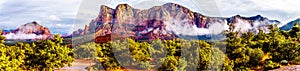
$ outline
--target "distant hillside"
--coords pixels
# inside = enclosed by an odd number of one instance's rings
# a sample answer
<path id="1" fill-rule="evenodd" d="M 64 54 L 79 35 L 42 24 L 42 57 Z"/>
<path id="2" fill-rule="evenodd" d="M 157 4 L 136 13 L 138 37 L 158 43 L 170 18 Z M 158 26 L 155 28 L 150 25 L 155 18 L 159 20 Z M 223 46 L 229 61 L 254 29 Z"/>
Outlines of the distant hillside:
<path id="1" fill-rule="evenodd" d="M 282 30 L 286 30 L 285 31 L 291 30 L 294 25 L 296 22 L 300 23 L 300 18 L 298 19 L 297 19 L 288 23 L 285 25 L 279 28 Z M 300 24 L 299 23 L 299 25 L 300 25 Z"/>

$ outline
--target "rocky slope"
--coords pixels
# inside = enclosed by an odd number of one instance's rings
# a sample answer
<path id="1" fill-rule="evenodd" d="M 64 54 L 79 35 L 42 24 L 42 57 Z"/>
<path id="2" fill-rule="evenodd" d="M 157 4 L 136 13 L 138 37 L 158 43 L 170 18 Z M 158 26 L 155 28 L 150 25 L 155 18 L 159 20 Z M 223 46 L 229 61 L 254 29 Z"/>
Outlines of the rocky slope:
<path id="1" fill-rule="evenodd" d="M 79 29 L 80 30 L 74 32 L 72 36 L 79 36 L 94 33 L 97 39 L 105 39 L 109 40 L 114 39 L 125 37 L 129 37 L 133 38 L 137 40 L 146 40 L 163 39 L 182 38 L 185 36 L 200 36 L 211 35 L 211 34 L 215 35 L 220 34 L 223 30 L 227 30 L 231 28 L 231 31 L 236 31 L 243 32 L 252 31 L 256 32 L 260 29 L 267 31 L 267 25 L 272 24 L 280 24 L 280 22 L 275 20 L 270 20 L 266 18 L 259 15 L 251 17 L 243 17 L 238 15 L 231 17 L 226 18 L 220 17 L 213 17 L 205 16 L 199 13 L 194 12 L 185 7 L 177 4 L 172 3 L 168 3 L 161 6 L 155 6 L 149 9 L 144 10 L 136 9 L 132 7 L 127 4 L 119 4 L 115 9 L 102 5 L 99 13 L 98 17 L 92 20 L 83 30 Z M 231 25 L 231 27 L 228 26 Z"/>
<path id="2" fill-rule="evenodd" d="M 46 39 L 50 37 L 51 35 L 51 33 L 49 29 L 45 27 L 44 27 L 37 22 L 34 21 L 34 22 L 27 23 L 21 26 L 14 30 L 6 30 L 2 32 L 2 35 L 6 37 L 6 39 Z"/>
<path id="3" fill-rule="evenodd" d="M 279 28 L 282 30 L 286 30 L 285 31 L 291 30 L 295 23 L 296 23 L 297 21 L 300 26 L 299 22 L 300 24 L 300 18 L 298 19 L 297 19 L 288 23 L 285 25 Z"/>

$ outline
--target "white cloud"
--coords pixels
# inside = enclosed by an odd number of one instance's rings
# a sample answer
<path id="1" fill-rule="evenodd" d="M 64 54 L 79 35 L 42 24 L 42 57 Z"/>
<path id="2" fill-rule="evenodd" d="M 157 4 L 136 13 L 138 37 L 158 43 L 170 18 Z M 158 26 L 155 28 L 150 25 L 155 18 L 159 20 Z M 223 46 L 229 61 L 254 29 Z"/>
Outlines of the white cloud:
<path id="1" fill-rule="evenodd" d="M 169 33 L 173 33 L 177 35 L 192 36 L 203 35 L 210 34 L 210 33 L 209 29 L 203 28 L 197 28 L 196 25 L 192 25 L 192 24 L 187 21 L 189 20 L 179 20 L 170 18 L 170 19 L 167 20 L 163 22 L 167 23 L 166 24 L 166 31 Z"/>
<path id="2" fill-rule="evenodd" d="M 40 35 L 32 34 L 18 33 L 17 34 L 13 33 L 10 33 L 2 36 L 6 37 L 6 39 L 44 39 L 48 36 L 44 35 Z"/>
<path id="3" fill-rule="evenodd" d="M 300 8 L 299 10 L 300 7 L 299 2 L 300 4 L 300 0 L 252 0 L 254 1 L 250 1 L 254 4 L 259 5 L 257 6 L 264 10 L 280 10 L 288 12 L 286 13 L 291 13 L 300 12 Z"/>
<path id="4" fill-rule="evenodd" d="M 286 23 L 288 22 L 297 19 L 295 18 L 300 18 L 300 0 L 216 0 L 216 4 L 217 3 L 221 13 L 222 13 L 222 16 L 227 16 L 225 17 L 232 16 L 238 14 L 242 15 L 243 16 L 253 16 L 259 14 L 260 14 L 271 19 L 275 19 L 284 22 L 282 23 Z"/>
<path id="5" fill-rule="evenodd" d="M 2 8 L 2 4 L 6 2 L 6 0 L 0 0 L 0 10 Z"/>
<path id="6" fill-rule="evenodd" d="M 34 21 L 39 20 L 43 26 L 47 27 L 53 32 L 62 32 L 71 33 L 64 30 L 71 29 L 69 28 L 59 28 L 63 30 L 58 31 L 52 31 L 53 28 L 58 28 L 56 27 L 49 27 L 45 25 L 50 24 L 64 24 L 68 25 L 69 24 L 73 24 L 73 22 L 76 17 L 77 11 L 79 8 L 81 1 L 82 0 L 22 0 L 18 1 L 12 0 L 1 0 L 0 3 L 0 18 L 1 16 L 0 23 L 0 28 L 9 29 L 16 29 L 17 27 L 26 23 Z M 5 3 L 2 3 L 1 5 L 1 1 L 5 1 Z"/>
<path id="7" fill-rule="evenodd" d="M 229 25 L 223 23 L 227 23 L 227 21 L 221 21 L 223 22 L 219 22 L 211 23 L 210 27 L 208 28 L 210 32 L 210 34 L 212 34 L 216 35 L 221 33 L 225 30 L 229 30 Z"/>
<path id="8" fill-rule="evenodd" d="M 58 17 L 54 15 L 50 15 L 49 18 L 49 20 L 56 21 L 60 21 L 62 20 Z"/>
<path id="9" fill-rule="evenodd" d="M 245 21 L 241 21 L 243 20 L 239 19 L 238 18 L 237 23 L 234 24 L 235 28 L 233 31 L 237 31 L 246 32 L 250 29 L 253 29 L 250 23 L 249 23 Z"/>

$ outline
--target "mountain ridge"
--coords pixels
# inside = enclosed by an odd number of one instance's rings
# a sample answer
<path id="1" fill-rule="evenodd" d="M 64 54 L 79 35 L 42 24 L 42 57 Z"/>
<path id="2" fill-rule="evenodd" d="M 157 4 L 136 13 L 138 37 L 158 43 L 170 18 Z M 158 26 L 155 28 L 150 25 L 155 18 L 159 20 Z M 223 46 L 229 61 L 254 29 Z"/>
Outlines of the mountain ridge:
<path id="1" fill-rule="evenodd" d="M 103 36 L 113 37 L 117 37 L 121 35 L 125 37 L 130 37 L 139 40 L 144 40 L 165 39 L 180 38 L 193 37 L 197 37 L 194 39 L 203 39 L 203 36 L 207 36 L 204 38 L 212 38 L 211 34 L 212 35 L 219 35 L 224 30 L 229 30 L 231 24 L 235 27 L 229 31 L 236 31 L 243 32 L 252 31 L 256 33 L 258 32 L 258 28 L 268 32 L 267 25 L 274 24 L 281 24 L 281 22 L 277 20 L 269 20 L 268 18 L 261 15 L 252 16 L 248 17 L 244 17 L 240 15 L 236 15 L 231 17 L 212 17 L 203 15 L 200 13 L 194 12 L 187 8 L 181 5 L 173 3 L 167 3 L 160 6 L 155 6 L 148 9 L 136 9 L 128 4 L 120 4 L 114 9 L 104 5 L 100 5 L 100 11 L 97 18 L 92 19 L 90 23 L 86 25 L 84 29 L 79 29 L 75 31 L 70 35 L 63 36 L 61 37 L 69 38 L 75 36 L 80 36 L 90 34 L 96 34 L 93 36 L 100 38 Z M 3 34 L 7 34 L 7 32 L 12 32 L 16 30 L 4 30 Z M 47 35 L 51 34 L 49 29 Z"/>
<path id="2" fill-rule="evenodd" d="M 300 18 L 299 18 L 295 20 L 294 20 L 290 22 L 289 22 L 281 27 L 280 26 L 280 30 L 285 30 L 286 31 L 291 30 L 294 25 L 296 22 L 300 23 Z M 300 25 L 300 24 L 299 23 L 299 25 Z"/>
<path id="3" fill-rule="evenodd" d="M 121 35 L 126 37 L 130 37 L 139 40 L 146 40 L 163 39 L 182 38 L 177 35 L 190 36 L 200 36 L 214 34 L 216 35 L 221 33 L 224 30 L 229 30 L 229 26 L 231 25 L 235 26 L 229 31 L 237 31 L 242 32 L 253 31 L 257 33 L 259 29 L 261 29 L 268 32 L 267 25 L 274 24 L 281 24 L 281 22 L 276 20 L 270 20 L 267 18 L 260 15 L 255 16 L 251 17 L 242 17 L 238 15 L 226 18 L 227 17 L 211 17 L 203 15 L 200 13 L 194 12 L 189 9 L 178 4 L 172 3 L 167 3 L 161 6 L 155 6 L 151 8 L 147 9 L 136 9 L 132 7 L 128 4 L 120 4 L 114 9 L 104 5 L 100 5 L 100 11 L 97 18 L 91 20 L 89 24 L 85 26 L 85 28 L 79 31 L 74 31 L 72 35 L 77 36 L 88 34 L 95 33 L 95 36 L 101 38 L 101 36 L 105 36 L 113 34 L 111 37 L 116 37 Z"/>

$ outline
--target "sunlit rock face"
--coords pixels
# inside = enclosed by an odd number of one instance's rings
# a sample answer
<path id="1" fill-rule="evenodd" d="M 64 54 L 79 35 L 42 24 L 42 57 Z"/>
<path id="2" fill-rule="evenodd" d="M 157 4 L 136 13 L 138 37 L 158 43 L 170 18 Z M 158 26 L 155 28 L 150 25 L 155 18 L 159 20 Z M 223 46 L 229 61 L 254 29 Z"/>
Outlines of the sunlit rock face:
<path id="1" fill-rule="evenodd" d="M 114 9 L 107 6 L 101 5 L 99 15 L 94 19 L 82 30 L 74 31 L 73 35 L 79 36 L 82 35 L 94 33 L 99 39 L 103 37 L 110 37 L 111 39 L 125 37 L 129 37 L 133 38 L 137 40 L 147 40 L 162 39 L 166 39 L 181 38 L 181 36 L 199 36 L 215 34 L 214 35 L 220 34 L 224 30 L 229 30 L 229 24 L 233 27 L 230 31 L 236 31 L 244 33 L 245 32 L 252 31 L 256 32 L 260 29 L 266 31 L 267 25 L 274 24 L 280 24 L 280 22 L 275 20 L 270 20 L 266 18 L 259 15 L 251 17 L 242 17 L 238 15 L 231 17 L 226 18 L 224 17 L 213 17 L 205 16 L 199 13 L 194 12 L 189 9 L 178 4 L 171 3 L 167 3 L 161 6 L 155 6 L 151 8 L 147 9 L 136 9 L 127 4 L 120 4 Z"/>
<path id="2" fill-rule="evenodd" d="M 49 29 L 45 27 L 44 27 L 37 22 L 29 22 L 31 23 L 27 23 L 23 25 L 22 25 L 16 29 L 15 30 L 7 31 L 6 31 L 1 34 L 7 38 L 5 39 L 46 39 L 50 37 L 51 35 L 51 33 Z"/>

